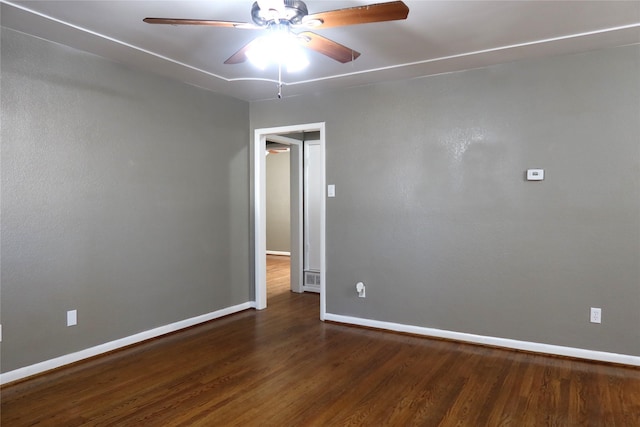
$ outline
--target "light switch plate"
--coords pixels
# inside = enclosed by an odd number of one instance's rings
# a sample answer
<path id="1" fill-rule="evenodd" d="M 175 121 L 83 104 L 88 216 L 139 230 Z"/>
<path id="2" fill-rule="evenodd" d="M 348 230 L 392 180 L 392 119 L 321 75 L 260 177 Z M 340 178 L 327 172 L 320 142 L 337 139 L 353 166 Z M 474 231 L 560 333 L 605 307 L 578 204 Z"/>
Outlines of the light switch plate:
<path id="1" fill-rule="evenodd" d="M 327 186 L 327 197 L 335 197 L 335 185 L 331 184 Z"/>
<path id="2" fill-rule="evenodd" d="M 539 181 L 544 179 L 544 170 L 542 169 L 528 169 L 527 172 L 527 180 L 532 181 Z"/>
<path id="3" fill-rule="evenodd" d="M 77 325 L 77 310 L 71 310 L 67 311 L 67 326 L 73 326 Z"/>

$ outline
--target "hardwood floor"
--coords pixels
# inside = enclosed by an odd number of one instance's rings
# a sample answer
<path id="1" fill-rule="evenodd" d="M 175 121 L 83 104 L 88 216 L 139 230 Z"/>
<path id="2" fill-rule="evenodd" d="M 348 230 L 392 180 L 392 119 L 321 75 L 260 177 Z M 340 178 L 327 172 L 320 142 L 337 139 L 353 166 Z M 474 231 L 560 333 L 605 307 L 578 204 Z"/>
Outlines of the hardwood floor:
<path id="1" fill-rule="evenodd" d="M 288 258 L 268 257 L 268 309 L 258 312 L 250 310 L 2 388 L 1 426 L 141 426 L 411 426 L 640 426 L 640 369 L 570 360 L 319 322 L 319 295 L 288 292 Z"/>

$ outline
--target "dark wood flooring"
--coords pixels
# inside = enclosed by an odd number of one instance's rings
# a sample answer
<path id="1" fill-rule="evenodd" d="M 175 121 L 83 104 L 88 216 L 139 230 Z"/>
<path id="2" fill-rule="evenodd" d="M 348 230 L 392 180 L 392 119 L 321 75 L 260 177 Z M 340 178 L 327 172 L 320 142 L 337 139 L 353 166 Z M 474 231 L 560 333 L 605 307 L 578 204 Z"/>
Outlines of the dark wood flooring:
<path id="1" fill-rule="evenodd" d="M 288 258 L 269 257 L 268 309 L 258 312 L 250 310 L 1 388 L 1 426 L 435 426 L 640 426 L 640 369 L 538 355 L 319 322 L 319 295 L 290 293 L 288 289 Z"/>

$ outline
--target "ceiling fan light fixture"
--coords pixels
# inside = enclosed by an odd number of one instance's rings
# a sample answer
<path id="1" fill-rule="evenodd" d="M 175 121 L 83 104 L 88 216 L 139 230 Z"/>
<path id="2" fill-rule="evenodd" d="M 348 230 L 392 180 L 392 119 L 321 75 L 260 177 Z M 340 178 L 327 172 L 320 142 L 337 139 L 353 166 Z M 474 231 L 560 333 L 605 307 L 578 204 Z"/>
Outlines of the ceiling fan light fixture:
<path id="1" fill-rule="evenodd" d="M 283 60 L 280 64 L 284 65 L 289 73 L 296 72 L 300 71 L 308 67 L 309 63 L 307 56 L 303 50 L 300 46 L 296 44 L 292 49 L 288 49 Z"/>
<path id="2" fill-rule="evenodd" d="M 299 71 L 305 68 L 309 65 L 309 61 L 305 53 L 299 44 L 295 35 L 288 31 L 273 30 L 268 34 L 257 39 L 246 53 L 246 56 L 253 65 L 260 69 L 264 70 L 271 64 L 284 66 L 288 72 L 294 72 Z"/>

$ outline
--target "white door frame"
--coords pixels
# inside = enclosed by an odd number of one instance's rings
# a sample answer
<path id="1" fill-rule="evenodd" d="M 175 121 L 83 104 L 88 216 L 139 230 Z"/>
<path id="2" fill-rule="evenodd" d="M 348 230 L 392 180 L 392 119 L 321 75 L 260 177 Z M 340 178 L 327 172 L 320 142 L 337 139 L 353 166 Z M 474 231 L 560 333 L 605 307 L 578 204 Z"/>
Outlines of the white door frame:
<path id="1" fill-rule="evenodd" d="M 253 184 L 254 218 L 253 228 L 254 250 L 254 270 L 255 308 L 261 310 L 267 307 L 266 266 L 266 171 L 265 152 L 267 136 L 272 135 L 284 135 L 293 133 L 312 132 L 320 132 L 321 179 L 323 191 L 326 191 L 325 134 L 325 122 L 278 127 L 255 129 L 252 149 L 253 153 Z M 321 198 L 320 227 L 321 231 L 320 242 L 320 275 L 321 279 L 320 290 L 320 319 L 324 321 L 326 310 L 326 260 L 325 247 L 326 195 Z"/>

